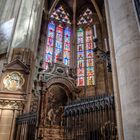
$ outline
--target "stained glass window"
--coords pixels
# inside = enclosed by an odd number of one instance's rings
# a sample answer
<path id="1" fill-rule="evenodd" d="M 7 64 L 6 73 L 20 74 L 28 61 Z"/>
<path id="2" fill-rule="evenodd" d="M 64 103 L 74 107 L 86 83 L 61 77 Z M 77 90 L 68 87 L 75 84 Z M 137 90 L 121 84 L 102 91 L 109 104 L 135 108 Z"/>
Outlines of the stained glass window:
<path id="1" fill-rule="evenodd" d="M 94 59 L 93 46 L 94 48 L 93 41 L 93 31 L 91 27 L 92 27 L 93 23 L 93 19 L 91 18 L 90 18 L 93 14 L 91 10 L 87 8 L 83 14 L 81 15 L 77 24 L 79 26 L 79 29 L 77 31 L 77 86 L 90 86 L 95 85 L 95 75 L 94 77 L 95 70 Z M 85 24 L 87 25 L 86 29 L 82 28 L 80 28 L 81 25 Z"/>
<path id="2" fill-rule="evenodd" d="M 92 33 L 92 29 L 90 28 L 89 27 L 86 31 L 86 73 L 87 81 L 87 85 L 94 85 L 94 67 L 93 52 L 93 46 L 92 35 L 93 37 Z"/>
<path id="3" fill-rule="evenodd" d="M 57 62 L 55 63 L 62 61 L 65 65 L 69 66 L 70 64 L 70 60 L 71 42 L 71 23 L 69 17 L 69 15 L 62 6 L 60 6 L 53 12 L 50 18 L 50 23 L 48 25 L 47 42 L 45 54 L 45 69 L 49 68 L 48 67 L 48 63 Z"/>
<path id="4" fill-rule="evenodd" d="M 92 19 L 93 15 L 92 11 L 88 8 L 87 8 L 84 13 L 85 14 L 80 15 L 77 25 L 81 25 L 84 24 L 88 25 L 93 23 L 93 17 Z"/>
<path id="5" fill-rule="evenodd" d="M 51 16 L 51 19 L 55 19 L 61 21 L 65 23 L 71 24 L 69 17 L 69 14 L 66 12 L 65 11 L 63 7 L 61 6 L 53 12 Z"/>
<path id="6" fill-rule="evenodd" d="M 48 35 L 47 40 L 47 42 L 45 54 L 45 68 L 47 69 L 48 66 L 49 65 L 47 64 L 52 62 L 53 52 L 54 41 L 55 29 L 55 24 L 52 22 L 51 21 L 48 25 L 48 32 L 47 37 Z"/>
<path id="7" fill-rule="evenodd" d="M 70 39 L 71 31 L 69 27 L 67 27 L 66 29 L 65 27 L 64 34 L 64 53 L 63 62 L 65 65 L 69 65 L 70 63 Z"/>
<path id="8" fill-rule="evenodd" d="M 80 86 L 84 86 L 85 84 L 85 77 L 84 79 L 85 75 L 85 71 L 84 60 L 85 62 L 84 57 L 84 32 L 82 28 L 80 28 L 77 32 L 77 85 Z"/>
<path id="9" fill-rule="evenodd" d="M 58 59 L 62 59 L 62 46 L 63 42 L 62 44 L 63 34 L 63 28 L 60 24 L 58 27 L 57 25 L 56 32 L 56 37 L 55 50 L 55 62 L 62 61 L 60 60 Z"/>

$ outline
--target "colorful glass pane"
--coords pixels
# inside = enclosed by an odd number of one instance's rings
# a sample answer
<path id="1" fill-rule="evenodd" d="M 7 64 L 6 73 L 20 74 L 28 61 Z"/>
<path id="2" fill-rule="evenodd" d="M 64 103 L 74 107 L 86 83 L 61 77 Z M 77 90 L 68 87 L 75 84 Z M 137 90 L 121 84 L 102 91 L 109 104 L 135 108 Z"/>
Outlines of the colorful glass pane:
<path id="1" fill-rule="evenodd" d="M 86 58 L 93 58 L 93 50 L 87 50 L 86 53 Z"/>
<path id="2" fill-rule="evenodd" d="M 92 19 L 93 15 L 93 14 L 91 10 L 87 8 L 87 10 L 81 15 L 80 16 L 79 21 L 78 19 L 77 25 L 85 24 L 88 25 L 92 23 L 93 21 L 93 17 Z"/>
<path id="3" fill-rule="evenodd" d="M 55 62 L 61 61 L 59 60 L 62 59 L 62 46 L 63 32 L 63 28 L 60 24 L 58 27 L 57 25 L 56 32 L 56 37 L 55 50 Z"/>
<path id="4" fill-rule="evenodd" d="M 79 60 L 78 63 L 77 67 L 79 68 L 83 68 L 84 66 L 84 60 Z"/>
<path id="5" fill-rule="evenodd" d="M 56 46 L 54 46 L 58 49 L 62 49 L 62 42 L 61 42 L 57 40 L 56 41 Z"/>
<path id="6" fill-rule="evenodd" d="M 84 44 L 81 44 L 77 45 L 77 51 L 80 52 L 78 51 L 83 51 L 84 49 Z"/>
<path id="7" fill-rule="evenodd" d="M 84 59 L 84 32 L 82 28 L 80 28 L 77 32 L 77 77 L 78 75 L 77 81 L 77 85 L 80 86 L 84 86 L 85 84 L 85 79 L 84 75 L 85 77 L 84 73 L 85 75 Z"/>
<path id="8" fill-rule="evenodd" d="M 78 77 L 77 84 L 79 86 L 84 86 L 85 84 L 85 77 Z"/>
<path id="9" fill-rule="evenodd" d="M 45 55 L 45 68 L 47 68 L 48 63 L 51 63 L 52 61 L 53 48 L 54 42 L 55 27 L 55 24 L 51 22 L 48 24 L 48 32 L 47 37 L 48 35 L 47 39 L 47 43 Z"/>
<path id="10" fill-rule="evenodd" d="M 66 27 L 68 28 L 65 28 L 64 33 L 64 53 L 63 62 L 65 65 L 69 65 L 70 63 L 70 38 L 71 32 L 70 28 Z"/>
<path id="11" fill-rule="evenodd" d="M 80 76 L 84 76 L 84 68 L 79 68 L 77 71 L 77 75 Z"/>
<path id="12" fill-rule="evenodd" d="M 69 15 L 62 6 L 61 6 L 57 8 L 52 14 L 50 18 L 53 19 L 61 21 L 66 23 L 71 24 L 69 17 Z"/>
<path id="13" fill-rule="evenodd" d="M 64 56 L 65 58 L 66 56 L 69 60 L 70 56 L 70 51 L 65 51 Z"/>
<path id="14" fill-rule="evenodd" d="M 94 64 L 93 63 L 93 59 L 87 59 L 86 62 L 86 66 L 89 67 L 93 66 Z"/>
<path id="15" fill-rule="evenodd" d="M 84 59 L 84 52 L 78 52 L 77 55 L 77 59 Z"/>
<path id="16" fill-rule="evenodd" d="M 93 48 L 93 47 L 92 43 L 86 43 L 86 50 L 92 50 Z"/>
<path id="17" fill-rule="evenodd" d="M 87 75 L 89 76 L 94 75 L 94 68 L 92 67 L 87 67 Z"/>
<path id="18" fill-rule="evenodd" d="M 92 31 L 90 28 L 86 30 L 86 68 L 87 66 L 86 70 L 87 80 L 87 85 L 94 85 L 95 81 L 94 83 L 94 67 L 93 52 L 93 46 L 92 35 Z"/>
<path id="19" fill-rule="evenodd" d="M 95 83 L 94 76 L 88 76 L 87 79 L 87 85 L 95 85 Z"/>

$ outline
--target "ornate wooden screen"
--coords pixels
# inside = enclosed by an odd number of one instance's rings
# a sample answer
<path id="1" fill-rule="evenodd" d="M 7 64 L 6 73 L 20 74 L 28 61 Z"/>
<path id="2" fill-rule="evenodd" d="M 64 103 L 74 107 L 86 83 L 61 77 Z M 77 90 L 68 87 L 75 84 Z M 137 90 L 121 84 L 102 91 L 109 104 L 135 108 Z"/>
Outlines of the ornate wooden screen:
<path id="1" fill-rule="evenodd" d="M 114 97 L 112 96 L 107 96 L 103 95 L 105 96 L 101 96 L 85 99 L 81 100 L 70 104 L 65 107 L 65 116 L 64 120 L 65 128 L 65 140 L 117 140 L 117 134 L 116 121 L 115 114 Z"/>
<path id="2" fill-rule="evenodd" d="M 17 116 L 16 122 L 16 126 L 15 131 L 14 140 L 35 140 L 36 130 L 37 118 L 37 114 L 35 113 L 29 113 L 27 114 L 22 115 L 18 117 Z"/>

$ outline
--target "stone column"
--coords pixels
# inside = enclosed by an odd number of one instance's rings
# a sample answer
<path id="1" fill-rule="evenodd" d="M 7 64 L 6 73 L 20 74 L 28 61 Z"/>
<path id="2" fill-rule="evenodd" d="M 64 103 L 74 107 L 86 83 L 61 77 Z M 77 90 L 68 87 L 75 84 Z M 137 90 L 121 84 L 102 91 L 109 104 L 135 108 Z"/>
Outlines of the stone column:
<path id="1" fill-rule="evenodd" d="M 140 91 L 139 93 L 140 87 L 140 35 L 136 21 L 136 16 L 134 12 L 134 8 L 132 2 L 132 0 L 108 0 L 109 6 L 109 10 L 111 23 L 113 36 L 116 62 L 117 71 L 120 95 L 121 106 L 122 112 L 122 116 L 124 135 L 124 139 L 127 140 L 139 140 L 140 138 L 140 107 Z"/>

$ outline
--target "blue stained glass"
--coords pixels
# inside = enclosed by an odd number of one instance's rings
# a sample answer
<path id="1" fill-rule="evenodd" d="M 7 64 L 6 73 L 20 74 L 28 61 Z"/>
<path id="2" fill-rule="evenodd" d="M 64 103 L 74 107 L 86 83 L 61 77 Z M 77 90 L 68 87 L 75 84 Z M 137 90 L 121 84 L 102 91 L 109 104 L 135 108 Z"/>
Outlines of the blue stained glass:
<path id="1" fill-rule="evenodd" d="M 52 55 L 48 54 L 44 55 L 46 56 L 46 62 L 50 62 L 51 64 L 52 60 Z"/>
<path id="2" fill-rule="evenodd" d="M 56 49 L 55 51 L 55 55 L 62 54 L 62 49 Z"/>
<path id="3" fill-rule="evenodd" d="M 65 65 L 69 65 L 69 60 L 66 56 L 66 58 L 64 58 L 64 63 Z"/>
<path id="4" fill-rule="evenodd" d="M 67 33 L 70 37 L 70 35 L 71 29 L 68 27 L 66 27 L 64 31 L 66 36 Z"/>
<path id="5" fill-rule="evenodd" d="M 89 58 L 93 58 L 93 50 L 87 50 L 86 53 L 86 57 Z"/>
<path id="6" fill-rule="evenodd" d="M 50 30 L 51 28 L 54 32 L 55 28 L 55 24 L 51 22 L 51 23 L 48 24 L 48 29 Z"/>
<path id="7" fill-rule="evenodd" d="M 51 22 L 51 23 L 48 24 L 48 32 L 47 37 L 48 35 L 47 42 L 46 51 L 45 58 L 45 62 L 46 60 L 45 65 L 46 63 L 45 67 L 46 69 L 49 61 L 51 64 L 52 60 L 52 55 L 53 51 L 54 39 L 55 25 L 55 24 Z"/>
<path id="8" fill-rule="evenodd" d="M 62 49 L 62 42 L 60 42 L 56 40 L 56 48 L 61 49 Z"/>
<path id="9" fill-rule="evenodd" d="M 63 62 L 65 65 L 69 65 L 70 54 L 69 50 L 70 52 L 70 36 L 71 32 L 70 28 L 66 27 L 68 28 L 65 28 L 64 33 L 64 51 Z"/>
<path id="10" fill-rule="evenodd" d="M 48 37 L 47 45 L 52 46 L 53 46 L 54 40 L 54 38 L 50 37 Z"/>
<path id="11" fill-rule="evenodd" d="M 84 52 L 78 52 L 77 55 L 77 59 L 84 59 Z"/>
<path id="12" fill-rule="evenodd" d="M 60 60 L 62 56 L 62 42 L 63 32 L 63 28 L 60 24 L 58 27 L 57 25 L 56 32 L 56 38 L 55 49 L 56 47 L 55 54 L 55 60 L 56 62 Z"/>

